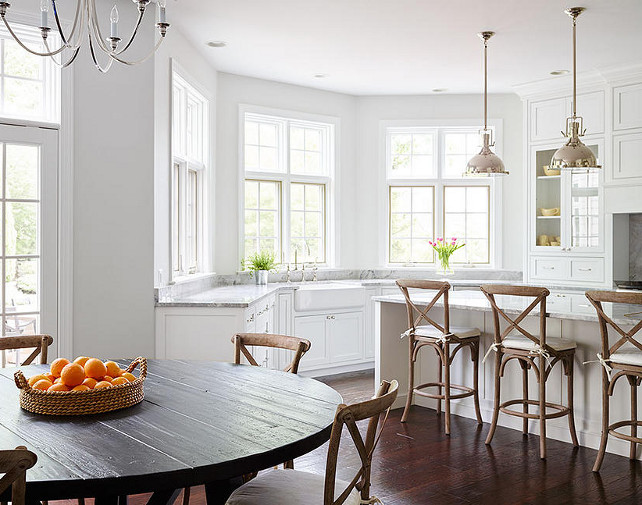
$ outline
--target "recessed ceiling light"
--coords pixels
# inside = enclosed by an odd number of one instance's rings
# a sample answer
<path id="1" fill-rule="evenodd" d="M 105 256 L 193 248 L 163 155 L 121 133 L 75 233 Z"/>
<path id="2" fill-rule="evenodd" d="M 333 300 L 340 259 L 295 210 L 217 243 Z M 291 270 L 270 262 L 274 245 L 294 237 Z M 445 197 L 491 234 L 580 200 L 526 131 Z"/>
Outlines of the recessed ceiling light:
<path id="1" fill-rule="evenodd" d="M 551 75 L 557 76 L 561 75 L 565 75 L 570 73 L 570 71 L 566 69 L 561 69 L 563 70 L 559 70 L 551 71 L 550 74 Z"/>
<path id="2" fill-rule="evenodd" d="M 448 90 L 446 89 L 448 88 L 436 88 L 432 89 L 432 92 L 437 93 L 442 93 Z"/>
<path id="3" fill-rule="evenodd" d="M 320 74 L 314 74 L 313 77 L 318 79 L 322 79 L 328 77 L 328 74 L 318 73 Z"/>
<path id="4" fill-rule="evenodd" d="M 226 42 L 222 41 L 209 41 L 211 42 L 207 42 L 207 46 L 214 48 L 219 48 L 226 47 Z"/>

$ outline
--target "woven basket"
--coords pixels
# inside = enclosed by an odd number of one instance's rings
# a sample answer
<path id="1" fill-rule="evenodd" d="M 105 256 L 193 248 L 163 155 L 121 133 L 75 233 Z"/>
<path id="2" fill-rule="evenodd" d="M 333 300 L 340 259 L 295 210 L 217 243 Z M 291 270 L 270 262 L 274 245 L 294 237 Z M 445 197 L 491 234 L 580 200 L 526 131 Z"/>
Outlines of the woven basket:
<path id="1" fill-rule="evenodd" d="M 114 386 L 109 388 L 97 389 L 86 391 L 44 391 L 31 388 L 22 372 L 18 371 L 14 374 L 15 382 L 20 391 L 20 404 L 22 408 L 30 412 L 47 415 L 63 416 L 96 414 L 108 412 L 133 406 L 141 402 L 144 398 L 143 386 L 147 373 L 147 362 L 145 358 L 139 356 L 129 366 L 126 371 L 131 372 L 140 364 L 140 376 L 133 382 Z"/>

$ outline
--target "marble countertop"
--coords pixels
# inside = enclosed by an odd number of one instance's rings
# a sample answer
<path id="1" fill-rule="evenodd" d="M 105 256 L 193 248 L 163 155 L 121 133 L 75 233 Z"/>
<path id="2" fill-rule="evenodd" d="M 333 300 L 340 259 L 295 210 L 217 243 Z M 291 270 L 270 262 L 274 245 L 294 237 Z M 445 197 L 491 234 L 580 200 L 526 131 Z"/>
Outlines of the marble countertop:
<path id="1" fill-rule="evenodd" d="M 549 318 L 597 322 L 598 318 L 595 310 L 585 297 L 583 292 L 568 290 L 564 291 L 551 292 L 547 300 L 547 310 Z M 449 294 L 449 303 L 450 309 L 458 309 L 491 312 L 491 306 L 483 293 L 479 291 L 454 291 Z M 605 312 L 614 322 L 623 326 L 632 326 L 642 319 L 641 306 L 635 305 L 603 303 L 603 307 Z M 532 298 L 500 295 L 495 297 L 498 304 L 508 314 L 518 314 L 528 307 L 533 300 Z M 377 302 L 385 303 L 406 304 L 403 295 L 388 295 L 372 297 Z M 430 302 L 434 295 L 429 293 L 412 295 L 412 299 L 417 303 Z M 531 315 L 536 315 L 540 312 L 536 309 L 531 312 Z M 435 306 L 443 306 L 442 299 Z"/>

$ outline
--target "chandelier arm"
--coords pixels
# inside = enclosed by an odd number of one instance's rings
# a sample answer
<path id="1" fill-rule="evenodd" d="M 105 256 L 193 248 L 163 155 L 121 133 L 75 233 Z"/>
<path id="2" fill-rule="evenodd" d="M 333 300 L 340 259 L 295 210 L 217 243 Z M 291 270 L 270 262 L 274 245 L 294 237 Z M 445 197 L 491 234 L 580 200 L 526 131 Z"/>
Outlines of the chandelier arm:
<path id="1" fill-rule="evenodd" d="M 81 0 L 77 0 L 76 9 L 73 24 L 68 37 L 65 36 L 62 27 L 59 17 L 58 13 L 58 9 L 56 4 L 56 0 L 50 0 L 52 1 L 54 17 L 58 31 L 64 44 L 68 47 L 72 47 L 71 46 L 70 42 L 74 36 L 76 30 L 78 25 L 78 21 L 81 10 L 80 6 L 81 4 Z"/>
<path id="2" fill-rule="evenodd" d="M 86 0 L 86 7 L 88 19 L 88 33 L 90 34 L 93 32 L 95 38 L 98 44 L 98 46 L 103 52 L 108 53 L 113 51 L 107 47 L 102 37 L 102 33 L 100 29 L 100 25 L 98 21 L 96 7 L 94 0 Z"/>
<path id="3" fill-rule="evenodd" d="M 71 56 L 67 61 L 63 63 L 62 60 L 59 63 L 54 56 L 51 56 L 51 58 L 55 64 L 61 68 L 65 68 L 72 64 L 73 62 L 76 58 L 79 53 L 81 47 L 77 47 L 79 48 L 74 49 Z M 44 44 L 48 51 L 49 50 L 49 46 L 47 41 L 48 40 L 44 39 Z"/>
<path id="4" fill-rule="evenodd" d="M 35 51 L 26 46 L 20 39 L 12 29 L 4 15 L 1 16 L 5 26 L 15 41 L 24 49 L 28 52 L 34 55 L 46 57 L 55 55 L 61 53 L 67 46 L 62 46 L 58 49 L 52 52 L 41 52 Z"/>
<path id="5" fill-rule="evenodd" d="M 140 26 L 142 22 L 146 9 L 141 11 L 139 8 L 139 14 L 138 19 L 134 28 L 131 36 L 129 40 L 123 48 L 115 52 L 116 55 L 119 55 L 123 53 L 130 47 L 134 40 L 138 32 Z"/>
<path id="6" fill-rule="evenodd" d="M 103 37 L 103 36 L 97 16 L 95 5 L 95 0 L 90 0 L 92 7 L 91 11 L 92 17 L 92 26 L 95 38 L 98 42 L 100 48 L 105 52 L 113 56 L 119 55 L 125 52 L 132 44 L 138 32 L 138 30 L 144 18 L 144 15 L 147 9 L 139 7 L 139 14 L 131 36 L 124 48 L 118 51 L 115 51 L 107 46 L 105 41 L 109 39 Z"/>
<path id="7" fill-rule="evenodd" d="M 97 59 L 94 48 L 93 42 L 93 38 L 91 32 L 88 32 L 89 43 L 90 53 L 95 66 L 101 73 L 107 73 L 111 67 L 114 60 L 110 58 L 108 62 L 105 67 L 101 67 Z"/>
<path id="8" fill-rule="evenodd" d="M 140 59 L 133 61 L 128 61 L 120 58 L 115 54 L 110 54 L 110 57 L 114 60 L 126 65 L 132 66 L 143 63 L 149 59 L 157 50 L 165 39 L 166 38 L 161 36 L 160 38 L 152 49 L 149 54 Z"/>

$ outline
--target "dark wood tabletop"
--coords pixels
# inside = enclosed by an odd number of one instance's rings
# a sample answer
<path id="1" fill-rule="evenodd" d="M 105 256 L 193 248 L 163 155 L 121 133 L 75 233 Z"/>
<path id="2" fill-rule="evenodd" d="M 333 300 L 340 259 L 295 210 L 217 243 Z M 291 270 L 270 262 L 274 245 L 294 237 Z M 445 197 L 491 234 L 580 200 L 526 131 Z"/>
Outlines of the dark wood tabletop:
<path id="1" fill-rule="evenodd" d="M 23 445 L 38 455 L 38 464 L 27 472 L 27 492 L 29 501 L 89 497 L 97 497 L 97 503 L 115 503 L 119 496 L 148 492 L 156 493 L 149 503 L 167 503 L 183 487 L 204 484 L 208 485 L 208 501 L 216 502 L 217 487 L 235 477 L 273 466 L 309 452 L 328 441 L 336 407 L 343 400 L 336 391 L 315 380 L 264 368 L 213 362 L 192 362 L 169 360 L 150 360 L 143 402 L 130 408 L 105 414 L 79 417 L 57 417 L 32 414 L 20 409 L 17 389 L 13 381 L 14 368 L 0 369 L 0 448 L 7 449 Z M 45 370 L 47 365 L 32 365 L 21 368 L 27 377 Z M 121 360 L 122 367 L 130 361 Z"/>

